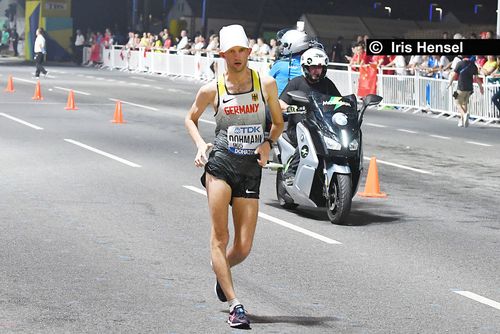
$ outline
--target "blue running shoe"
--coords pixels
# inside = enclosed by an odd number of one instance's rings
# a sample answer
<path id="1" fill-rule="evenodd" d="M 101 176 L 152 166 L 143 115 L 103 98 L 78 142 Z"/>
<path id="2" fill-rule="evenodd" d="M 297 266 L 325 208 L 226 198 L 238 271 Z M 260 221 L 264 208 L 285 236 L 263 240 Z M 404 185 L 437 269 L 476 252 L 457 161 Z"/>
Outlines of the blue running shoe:
<path id="1" fill-rule="evenodd" d="M 229 316 L 228 323 L 232 328 L 245 329 L 250 329 L 250 322 L 246 314 L 245 308 L 241 304 L 236 306 L 230 314 Z"/>
<path id="2" fill-rule="evenodd" d="M 227 302 L 227 299 L 217 279 L 214 289 L 215 289 L 215 292 L 218 298 L 221 302 Z"/>

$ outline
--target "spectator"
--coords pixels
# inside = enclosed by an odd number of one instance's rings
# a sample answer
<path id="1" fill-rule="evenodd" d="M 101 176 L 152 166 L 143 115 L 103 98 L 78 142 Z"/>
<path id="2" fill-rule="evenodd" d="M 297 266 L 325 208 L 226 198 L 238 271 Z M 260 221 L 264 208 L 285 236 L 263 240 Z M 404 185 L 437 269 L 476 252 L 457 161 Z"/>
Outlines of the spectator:
<path id="1" fill-rule="evenodd" d="M 266 41 L 262 38 L 260 36 L 257 40 L 257 44 L 259 48 L 258 47 L 257 56 L 261 57 L 265 57 L 269 55 L 270 49 L 269 45 L 264 42 Z"/>
<path id="2" fill-rule="evenodd" d="M 0 38 L 0 54 L 5 52 L 9 47 L 9 43 L 10 35 L 8 29 L 4 26 L 1 33 Z"/>
<path id="3" fill-rule="evenodd" d="M 448 88 L 450 87 L 454 78 L 458 75 L 458 88 L 454 95 L 457 107 L 460 113 L 460 118 L 458 122 L 458 127 L 468 127 L 469 121 L 468 105 L 470 96 L 473 92 L 473 83 L 476 82 L 479 86 L 481 94 L 484 94 L 482 83 L 478 79 L 478 69 L 470 58 L 469 56 L 464 56 L 462 61 L 458 63 L 454 71 L 455 75 L 450 75 L 450 78 Z"/>
<path id="4" fill-rule="evenodd" d="M 270 39 L 269 45 L 270 47 L 269 58 L 272 60 L 274 60 L 278 58 L 279 56 L 278 52 L 278 48 L 276 39 L 272 38 L 274 39 Z"/>
<path id="5" fill-rule="evenodd" d="M 355 47 L 355 48 L 353 57 L 352 57 L 350 61 L 351 69 L 354 71 L 359 71 L 359 67 L 369 63 L 369 59 L 366 53 L 364 48 L 364 44 L 360 43 Z"/>
<path id="6" fill-rule="evenodd" d="M 339 63 L 343 63 L 345 62 L 344 53 L 344 48 L 342 43 L 343 41 L 343 37 L 339 36 L 336 41 L 337 42 L 333 44 L 331 54 L 331 58 L 332 62 Z"/>
<path id="7" fill-rule="evenodd" d="M 497 111 L 495 117 L 500 117 L 500 87 L 498 87 L 496 93 L 493 95 L 491 100 L 497 109 Z M 488 82 L 492 84 L 499 84 L 500 82 L 500 66 L 497 66 L 496 70 L 492 73 L 488 79 Z M 497 56 L 496 60 L 497 64 L 500 64 L 500 56 Z"/>
<path id="8" fill-rule="evenodd" d="M 257 57 L 257 54 L 259 50 L 259 48 L 258 44 L 257 44 L 255 39 L 249 39 L 249 47 L 251 50 L 250 58 L 253 59 Z"/>
<path id="9" fill-rule="evenodd" d="M 179 40 L 176 46 L 177 51 L 189 49 L 189 43 L 188 34 L 187 30 L 183 29 L 181 32 Z"/>
<path id="10" fill-rule="evenodd" d="M 75 49 L 75 60 L 76 64 L 81 65 L 83 61 L 83 50 L 85 43 L 85 39 L 80 29 L 76 29 L 75 43 L 74 41 Z"/>
<path id="11" fill-rule="evenodd" d="M 487 56 L 486 60 L 487 60 L 481 68 L 480 70 L 480 74 L 487 76 L 491 75 L 497 68 L 497 58 L 496 60 L 495 56 L 489 55 L 491 56 Z"/>
<path id="12" fill-rule="evenodd" d="M 407 68 L 409 72 L 410 75 L 414 75 L 419 69 L 423 61 L 423 60 L 422 56 L 418 55 L 412 55 L 409 60 Z"/>
<path id="13" fill-rule="evenodd" d="M 209 43 L 207 46 L 206 50 L 210 52 L 216 52 L 219 48 L 219 38 L 217 35 L 213 34 L 209 37 Z"/>
<path id="14" fill-rule="evenodd" d="M 11 33 L 10 40 L 11 40 L 14 53 L 14 56 L 17 57 L 19 56 L 18 49 L 19 35 L 17 32 L 16 28 L 15 26 L 12 30 L 11 28 Z"/>
<path id="15" fill-rule="evenodd" d="M 445 31 L 445 32 L 442 33 L 442 39 L 449 39 L 449 33 Z"/>

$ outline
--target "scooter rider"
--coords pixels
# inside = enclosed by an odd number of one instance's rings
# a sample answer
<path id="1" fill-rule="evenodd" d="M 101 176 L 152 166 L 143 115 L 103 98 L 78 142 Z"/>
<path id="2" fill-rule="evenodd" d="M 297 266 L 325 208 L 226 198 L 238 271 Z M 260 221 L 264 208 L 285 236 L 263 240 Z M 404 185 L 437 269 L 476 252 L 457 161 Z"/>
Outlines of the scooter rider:
<path id="1" fill-rule="evenodd" d="M 308 95 L 313 91 L 332 96 L 342 96 L 336 86 L 330 79 L 326 77 L 327 67 L 329 60 L 327 55 L 324 50 L 318 47 L 312 47 L 302 54 L 300 61 L 303 75 L 295 78 L 291 80 L 280 95 L 280 104 L 283 111 L 286 112 L 289 105 L 292 104 L 292 98 L 287 93 L 293 91 L 301 91 Z M 284 174 L 284 180 L 287 185 L 292 184 L 300 159 L 298 146 L 291 160 L 285 167 Z M 294 146 L 297 146 L 296 131 L 296 124 L 293 118 L 290 117 L 288 122 L 287 135 Z"/>

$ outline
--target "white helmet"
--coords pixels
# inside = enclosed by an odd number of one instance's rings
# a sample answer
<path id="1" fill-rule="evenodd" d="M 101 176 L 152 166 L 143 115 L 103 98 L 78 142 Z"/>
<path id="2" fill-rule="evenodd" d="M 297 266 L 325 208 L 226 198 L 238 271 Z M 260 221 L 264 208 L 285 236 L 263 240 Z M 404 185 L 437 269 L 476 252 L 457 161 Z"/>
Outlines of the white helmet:
<path id="1" fill-rule="evenodd" d="M 318 81 L 324 78 L 326 74 L 327 70 L 327 66 L 329 61 L 328 57 L 324 50 L 317 48 L 310 48 L 302 54 L 300 61 L 304 75 L 309 81 Z M 316 65 L 319 65 L 323 67 L 323 70 L 318 80 L 314 80 L 310 75 L 308 67 Z"/>
<path id="2" fill-rule="evenodd" d="M 287 30 L 280 39 L 281 45 L 281 54 L 286 56 L 296 54 L 301 52 L 309 48 L 310 39 L 306 33 L 296 30 Z"/>

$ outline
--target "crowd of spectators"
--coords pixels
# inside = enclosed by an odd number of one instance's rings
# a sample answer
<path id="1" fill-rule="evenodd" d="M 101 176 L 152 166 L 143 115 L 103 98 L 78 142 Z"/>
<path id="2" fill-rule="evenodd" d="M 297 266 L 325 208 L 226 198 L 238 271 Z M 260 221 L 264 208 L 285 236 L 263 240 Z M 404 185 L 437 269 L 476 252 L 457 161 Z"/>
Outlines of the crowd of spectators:
<path id="1" fill-rule="evenodd" d="M 137 50 L 142 48 L 147 52 L 165 52 L 181 54 L 197 54 L 195 53 L 218 55 L 219 49 L 219 36 L 211 32 L 206 38 L 199 32 L 190 37 L 187 30 L 183 29 L 178 36 L 173 36 L 168 29 L 166 28 L 156 34 L 149 32 L 138 33 L 130 31 L 126 37 L 115 36 L 110 29 L 106 29 L 104 33 L 88 31 L 85 36 L 78 29 L 76 34 L 73 38 L 75 51 L 75 61 L 81 64 L 82 45 L 90 47 L 91 51 L 88 64 L 99 64 L 101 61 L 102 49 L 114 45 L 122 45 L 125 50 Z M 268 61 L 272 61 L 278 57 L 278 48 L 276 39 L 271 39 L 268 45 L 263 37 L 259 37 L 256 39 L 250 39 L 249 43 L 252 50 L 250 60 Z"/>
<path id="2" fill-rule="evenodd" d="M 15 26 L 12 28 L 10 28 L 5 24 L 0 32 L 0 56 L 6 56 L 11 49 L 13 54 L 16 58 L 19 55 L 18 50 L 19 35 Z"/>
<path id="3" fill-rule="evenodd" d="M 437 78 L 448 79 L 457 64 L 463 57 L 459 55 L 452 57 L 444 55 L 416 55 L 408 57 L 404 56 L 388 55 L 384 55 L 368 56 L 365 49 L 367 39 L 369 39 L 368 35 L 358 36 L 351 42 L 350 48 L 345 48 L 343 44 L 343 38 L 339 37 L 332 47 L 331 54 L 332 61 L 338 63 L 348 63 L 353 71 L 359 71 L 359 67 L 365 65 L 374 64 L 380 67 L 385 68 L 383 74 L 411 75 L 418 74 L 422 76 Z M 499 72 L 500 62 L 500 56 L 491 55 L 489 56 L 473 56 L 472 59 L 478 68 L 478 72 L 484 76 L 494 76 Z M 471 39 L 495 39 L 495 34 L 491 31 L 487 31 L 479 34 L 471 33 L 468 38 Z M 454 39 L 466 39 L 461 33 L 456 33 L 451 37 Z M 449 33 L 445 31 L 442 35 L 442 39 L 449 39 Z"/>

